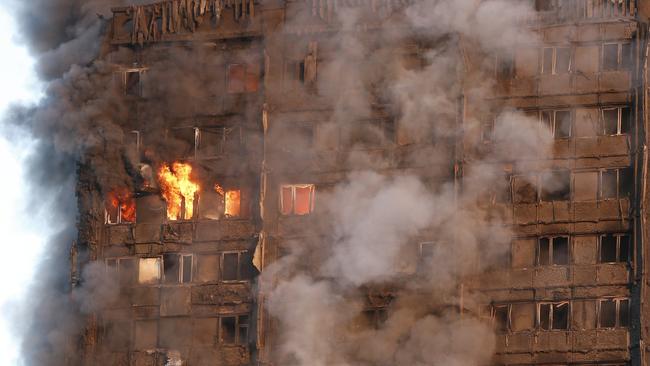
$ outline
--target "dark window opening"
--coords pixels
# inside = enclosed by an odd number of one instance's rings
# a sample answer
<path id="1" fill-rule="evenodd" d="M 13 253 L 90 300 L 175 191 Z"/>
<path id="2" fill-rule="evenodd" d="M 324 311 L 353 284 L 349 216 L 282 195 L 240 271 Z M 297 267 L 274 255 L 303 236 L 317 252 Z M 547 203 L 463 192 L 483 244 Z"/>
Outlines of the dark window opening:
<path id="1" fill-rule="evenodd" d="M 132 71 L 127 71 L 124 76 L 125 80 L 125 95 L 130 96 L 138 96 L 136 97 L 142 96 L 141 83 L 141 72 L 143 71 L 137 70 Z"/>
<path id="2" fill-rule="evenodd" d="M 602 71 L 629 70 L 632 68 L 632 46 L 628 43 L 623 44 L 615 43 L 608 44 L 604 44 L 602 48 Z"/>
<path id="3" fill-rule="evenodd" d="M 570 71 L 571 57 L 571 49 L 567 47 L 547 47 L 543 48 L 542 73 L 544 75 L 554 75 L 565 74 Z"/>
<path id="4" fill-rule="evenodd" d="M 619 107 L 615 108 L 608 108 L 602 110 L 602 119 L 603 123 L 602 132 L 605 135 L 615 135 L 628 134 L 630 131 L 630 109 L 626 107 Z"/>
<path id="5" fill-rule="evenodd" d="M 495 330 L 499 333 L 507 333 L 509 329 L 509 305 L 500 305 L 498 306 L 494 306 L 493 310 L 494 312 L 493 317 L 494 315 L 494 324 Z"/>
<path id="6" fill-rule="evenodd" d="M 557 0 L 535 0 L 535 10 L 538 11 L 552 11 L 556 9 L 557 7 Z"/>
<path id="7" fill-rule="evenodd" d="M 164 254 L 163 257 L 164 281 L 164 283 L 178 283 L 180 278 L 179 273 L 181 265 L 179 261 L 179 257 L 178 254 Z"/>
<path id="8" fill-rule="evenodd" d="M 239 281 L 251 279 L 253 275 L 252 260 L 251 254 L 248 251 L 244 252 L 223 253 L 221 267 L 222 271 L 221 275 L 222 281 Z"/>
<path id="9" fill-rule="evenodd" d="M 632 259 L 631 256 L 632 249 L 631 245 L 630 236 L 626 234 L 608 234 L 600 236 L 600 249 L 599 262 L 604 263 L 628 262 Z"/>
<path id="10" fill-rule="evenodd" d="M 538 305 L 538 325 L 541 330 L 561 330 L 568 329 L 569 321 L 569 302 L 562 302 L 560 303 L 544 303 Z"/>
<path id="11" fill-rule="evenodd" d="M 387 308 L 376 308 L 372 309 L 364 310 L 362 313 L 364 321 L 368 328 L 373 329 L 380 329 L 383 324 L 387 321 L 388 317 Z"/>
<path id="12" fill-rule="evenodd" d="M 608 328 L 625 327 L 629 326 L 629 299 L 608 299 L 599 301 L 598 318 L 598 324 L 599 328 Z"/>
<path id="13" fill-rule="evenodd" d="M 617 169 L 601 170 L 600 181 L 600 199 L 613 199 L 629 197 L 633 188 L 633 171 L 629 168 L 621 168 Z"/>
<path id="14" fill-rule="evenodd" d="M 572 129 L 571 111 L 567 110 L 558 110 L 556 111 L 550 110 L 546 111 L 541 111 L 540 116 L 540 122 L 546 127 L 547 127 L 555 139 L 563 139 L 571 137 Z"/>
<path id="15" fill-rule="evenodd" d="M 570 198 L 570 187 L 571 175 L 569 170 L 560 170 L 545 172 L 541 175 L 541 193 L 540 197 L 542 201 L 568 201 Z"/>
<path id="16" fill-rule="evenodd" d="M 541 266 L 550 265 L 568 265 L 569 261 L 569 237 L 542 237 L 544 238 L 539 238 L 537 248 L 537 265 Z"/>
<path id="17" fill-rule="evenodd" d="M 496 67 L 497 79 L 500 81 L 506 81 L 512 79 L 514 76 L 515 65 L 514 60 L 514 53 L 510 52 L 504 53 L 506 54 L 497 55 L 496 60 Z"/>
<path id="18" fill-rule="evenodd" d="M 238 315 L 240 316 L 224 317 L 220 317 L 220 337 L 221 343 L 228 344 L 234 344 L 243 345 L 248 342 L 249 324 L 249 315 Z"/>

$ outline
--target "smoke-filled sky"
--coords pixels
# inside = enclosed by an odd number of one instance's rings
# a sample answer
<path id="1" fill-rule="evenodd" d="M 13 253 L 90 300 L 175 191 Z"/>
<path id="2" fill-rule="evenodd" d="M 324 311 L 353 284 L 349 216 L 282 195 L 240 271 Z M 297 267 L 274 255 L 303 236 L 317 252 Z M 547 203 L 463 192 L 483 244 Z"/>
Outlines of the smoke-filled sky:
<path id="1" fill-rule="evenodd" d="M 34 275 L 35 263 L 44 244 L 44 238 L 48 230 L 38 224 L 39 220 L 33 220 L 33 216 L 25 209 L 26 193 L 24 178 L 24 160 L 30 152 L 30 140 L 4 133 L 0 137 L 0 164 L 2 168 L 2 177 L 0 181 L 0 188 L 3 193 L 2 205 L 0 205 L 0 230 L 3 234 L 3 263 L 0 267 L 0 306 L 1 310 L 0 323 L 0 364 L 10 366 L 19 365 L 19 342 L 17 337 L 11 333 L 15 325 L 12 321 L 20 308 L 13 306 L 20 302 L 21 297 L 25 296 L 27 285 Z M 0 0 L 0 65 L 0 115 L 4 115 L 10 103 L 31 103 L 39 98 L 39 86 L 33 71 L 34 63 L 25 49 L 15 42 L 15 23 L 5 10 L 7 5 L 4 1 Z"/>

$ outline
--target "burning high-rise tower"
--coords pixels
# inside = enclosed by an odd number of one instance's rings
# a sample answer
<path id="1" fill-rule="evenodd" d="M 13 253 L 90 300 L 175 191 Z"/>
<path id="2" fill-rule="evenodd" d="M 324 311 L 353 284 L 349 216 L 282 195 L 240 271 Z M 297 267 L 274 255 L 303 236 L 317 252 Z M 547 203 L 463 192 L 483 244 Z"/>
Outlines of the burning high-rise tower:
<path id="1" fill-rule="evenodd" d="M 67 309 L 59 322 L 55 310 L 44 311 L 27 335 L 24 350 L 32 364 L 81 365 L 264 365 L 335 366 L 440 365 L 645 365 L 648 315 L 646 266 L 647 114 L 648 3 L 631 0 L 422 0 L 319 0 L 297 1 L 219 0 L 167 0 L 154 3 L 122 1 L 102 18 L 109 1 L 58 1 L 67 12 L 53 11 L 51 22 L 68 31 L 59 39 L 33 26 L 28 33 L 41 55 L 41 73 L 50 83 L 47 101 L 22 116 L 52 155 L 74 161 L 78 218 L 75 242 L 62 239 L 52 245 L 71 247 L 71 286 L 59 294 L 33 294 L 45 303 Z"/>

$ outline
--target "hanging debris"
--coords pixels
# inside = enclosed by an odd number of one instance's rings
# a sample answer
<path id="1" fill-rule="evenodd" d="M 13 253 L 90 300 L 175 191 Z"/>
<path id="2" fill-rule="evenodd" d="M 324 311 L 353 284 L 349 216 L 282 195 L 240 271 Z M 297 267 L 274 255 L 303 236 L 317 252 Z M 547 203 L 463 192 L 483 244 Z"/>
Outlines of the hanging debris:
<path id="1" fill-rule="evenodd" d="M 141 45 L 145 43 L 159 40 L 163 34 L 193 33 L 207 18 L 218 22 L 223 14 L 223 9 L 232 9 L 235 21 L 249 18 L 254 16 L 254 0 L 168 0 L 162 2 L 146 5 L 132 6 L 127 9 L 127 14 L 130 18 L 132 23 L 131 36 L 131 43 Z"/>

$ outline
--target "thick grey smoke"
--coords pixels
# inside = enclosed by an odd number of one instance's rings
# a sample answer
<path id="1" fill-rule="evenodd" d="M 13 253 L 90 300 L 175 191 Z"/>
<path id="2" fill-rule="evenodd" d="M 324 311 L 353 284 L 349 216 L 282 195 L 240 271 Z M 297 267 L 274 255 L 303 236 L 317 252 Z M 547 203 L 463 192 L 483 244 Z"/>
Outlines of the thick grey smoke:
<path id="1" fill-rule="evenodd" d="M 41 262 L 37 264 L 37 279 L 29 290 L 27 303 L 22 304 L 21 315 L 16 321 L 22 328 L 18 330 L 22 337 L 22 358 L 26 365 L 62 365 L 71 360 L 65 357 L 76 353 L 69 348 L 77 346 L 70 341 L 82 333 L 83 317 L 96 305 L 85 301 L 72 301 L 70 293 L 70 250 L 74 241 L 83 242 L 82 248 L 96 239 L 78 236 L 77 228 L 99 217 L 78 217 L 78 202 L 83 202 L 75 192 L 82 186 L 102 188 L 92 177 L 80 177 L 77 173 L 80 165 L 91 165 L 110 184 L 128 184 L 120 146 L 123 138 L 120 126 L 124 110 L 114 91 L 110 88 L 111 70 L 107 64 L 93 61 L 99 56 L 102 37 L 108 22 L 100 16 L 110 16 L 110 6 L 121 5 L 120 1 L 53 0 L 11 1 L 9 5 L 17 21 L 21 38 L 36 59 L 38 75 L 47 83 L 44 97 L 37 107 L 15 107 L 8 116 L 8 133 L 14 133 L 12 129 L 20 130 L 36 142 L 36 148 L 29 160 L 30 206 L 44 217 L 61 224 L 62 229 L 49 238 Z M 89 284 L 76 297 L 86 299 L 94 297 L 98 277 L 85 270 L 83 277 Z M 81 260 L 87 260 L 87 252 L 82 249 L 79 254 Z"/>
<path id="2" fill-rule="evenodd" d="M 434 143 L 405 155 L 410 171 L 388 170 L 394 163 L 358 150 L 346 157 L 351 173 L 331 190 L 317 193 L 318 221 L 322 223 L 317 239 L 291 242 L 291 252 L 262 274 L 262 287 L 268 294 L 269 312 L 278 320 L 280 337 L 276 358 L 282 365 L 453 365 L 474 366 L 490 364 L 495 345 L 492 330 L 472 313 L 481 298 L 462 290 L 461 278 L 476 274 L 496 263 L 507 252 L 512 233 L 506 228 L 506 218 L 491 214 L 479 204 L 479 199 L 504 182 L 503 161 L 510 162 L 516 171 L 528 161 L 550 155 L 552 136 L 536 120 L 507 109 L 496 111 L 496 122 L 492 136 L 495 148 L 463 165 L 462 184 L 453 180 L 453 160 L 464 161 L 454 150 L 454 144 L 480 128 L 481 121 L 474 120 L 471 113 L 462 126 L 458 120 L 462 94 L 474 104 L 495 94 L 494 56 L 510 53 L 515 43 L 535 41 L 535 35 L 520 28 L 519 21 L 532 11 L 525 2 L 489 1 L 428 1 L 417 2 L 407 7 L 401 20 L 409 26 L 375 31 L 370 35 L 352 31 L 341 33 L 327 41 L 337 57 L 319 67 L 319 88 L 335 108 L 328 125 L 343 131 L 356 120 L 370 119 L 377 101 L 389 101 L 397 118 L 398 142 L 403 132 L 408 137 L 405 143 Z M 396 298 L 392 300 L 385 322 L 379 328 L 354 326 L 361 317 L 368 289 L 388 287 Z M 416 37 L 432 44 L 418 67 L 404 67 L 399 47 L 390 48 Z M 336 18 L 346 30 L 358 29 L 368 18 L 358 9 L 339 7 Z M 435 248 L 420 268 L 417 242 L 435 241 Z M 477 64 L 475 54 L 488 54 L 487 59 Z"/>
<path id="3" fill-rule="evenodd" d="M 279 346 L 274 358 L 282 365 L 487 365 L 494 347 L 490 328 L 469 316 L 461 317 L 451 309 L 459 303 L 458 278 L 484 268 L 504 253 L 510 235 L 500 218 L 487 215 L 475 202 L 503 175 L 497 166 L 488 162 L 518 157 L 515 162 L 548 154 L 550 135 L 519 113 L 504 111 L 495 128 L 494 138 L 511 141 L 507 148 L 495 150 L 464 173 L 462 189 L 451 180 L 439 181 L 440 177 L 449 177 L 455 155 L 450 143 L 465 136 L 458 120 L 460 95 L 479 99 L 493 94 L 493 63 L 487 60 L 476 65 L 468 63 L 466 55 L 476 47 L 491 55 L 504 53 L 517 41 L 530 41 L 535 36 L 522 31 L 515 23 L 530 9 L 504 1 L 426 0 L 409 6 L 399 20 L 413 30 L 412 34 L 397 26 L 375 31 L 371 38 L 355 32 L 364 13 L 355 8 L 341 8 L 336 17 L 346 31 L 333 37 L 335 58 L 319 67 L 319 93 L 335 108 L 327 125 L 344 132 L 340 138 L 352 140 L 357 132 L 346 127 L 352 121 L 369 118 L 375 105 L 386 101 L 409 143 L 433 140 L 437 143 L 404 152 L 404 164 L 420 168 L 420 172 L 398 173 L 383 170 L 391 161 L 356 149 L 345 158 L 346 167 L 353 171 L 330 192 L 317 192 L 322 241 L 293 243 L 292 253 L 271 266 L 262 278 L 263 290 L 269 292 L 268 309 L 279 322 Z M 108 57 L 101 48 L 111 6 L 151 2 L 131 0 L 32 0 L 13 4 L 25 40 L 38 62 L 38 74 L 48 83 L 45 97 L 37 108 L 14 110 L 11 120 L 15 127 L 29 132 L 39 145 L 30 162 L 33 205 L 65 220 L 65 229 L 51 238 L 26 310 L 23 353 L 27 365 L 62 365 L 69 361 L 70 340 L 83 335 L 84 318 L 113 298 L 118 290 L 110 277 L 104 277 L 100 266 L 89 266 L 82 274 L 81 287 L 69 294 L 68 253 L 73 242 L 78 241 L 80 261 L 88 260 L 88 248 L 99 243 L 90 230 L 77 236 L 77 229 L 103 220 L 99 217 L 77 217 L 77 203 L 97 205 L 81 209 L 99 213 L 103 196 L 110 187 L 132 185 L 134 165 L 124 147 L 127 110 L 118 92 L 111 88 L 112 64 L 96 59 L 130 58 L 121 51 Z M 143 107 L 150 126 L 164 125 L 164 117 L 190 115 L 206 105 L 201 101 L 222 91 L 215 89 L 210 74 L 197 73 L 220 62 L 209 50 L 200 48 L 172 50 L 165 60 L 148 71 L 150 89 L 145 91 L 156 101 Z M 354 327 L 366 300 L 361 294 L 366 287 L 394 283 L 417 272 L 417 243 L 434 237 L 439 243 L 418 280 L 406 284 L 393 302 L 385 324 L 378 330 Z M 415 35 L 434 45 L 422 56 L 420 68 L 405 67 L 395 51 L 381 46 L 398 44 Z M 459 79 L 461 71 L 470 71 L 474 78 L 471 88 Z M 155 154 L 173 153 L 175 146 L 156 149 L 156 135 L 151 136 Z M 51 197 L 54 204 L 43 207 L 42 197 Z M 94 174 L 79 175 L 82 167 Z M 467 303 L 474 300 L 465 293 Z"/>

